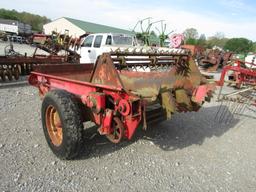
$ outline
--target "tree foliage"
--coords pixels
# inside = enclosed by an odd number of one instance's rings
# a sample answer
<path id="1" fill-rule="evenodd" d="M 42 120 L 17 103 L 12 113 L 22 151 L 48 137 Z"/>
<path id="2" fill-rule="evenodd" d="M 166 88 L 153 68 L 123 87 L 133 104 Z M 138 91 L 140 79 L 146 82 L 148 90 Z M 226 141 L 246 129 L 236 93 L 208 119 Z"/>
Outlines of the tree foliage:
<path id="1" fill-rule="evenodd" d="M 247 52 L 253 51 L 253 42 L 245 38 L 231 38 L 233 39 L 229 39 L 226 43 L 224 47 L 224 49 L 237 53 L 249 53 Z"/>
<path id="2" fill-rule="evenodd" d="M 245 38 L 235 38 L 229 39 L 225 37 L 224 33 L 220 32 L 215 33 L 215 35 L 206 39 L 206 36 L 203 34 L 199 35 L 198 31 L 194 28 L 187 28 L 183 33 L 185 37 L 185 44 L 195 45 L 199 45 L 206 48 L 212 48 L 215 46 L 219 47 L 223 49 L 231 51 L 237 53 L 241 53 L 256 52 L 256 42 L 253 42 Z"/>
<path id="3" fill-rule="evenodd" d="M 256 42 L 254 42 L 253 45 L 253 50 L 252 50 L 255 54 L 256 52 Z"/>
<path id="4" fill-rule="evenodd" d="M 190 28 L 186 29 L 183 33 L 183 34 L 185 38 L 185 42 L 186 44 L 195 45 L 205 46 L 206 42 L 206 38 L 205 34 L 201 34 L 199 37 L 199 34 L 197 30 L 198 29 L 193 28 Z"/>
<path id="5" fill-rule="evenodd" d="M 225 37 L 224 33 L 220 32 L 216 32 L 218 33 L 215 33 L 215 35 L 208 38 L 206 45 L 207 48 L 211 48 L 215 46 L 222 48 L 224 48 L 225 45 L 228 40 L 229 39 Z"/>
<path id="6" fill-rule="evenodd" d="M 42 31 L 43 25 L 51 21 L 50 19 L 44 16 L 40 16 L 40 15 L 33 14 L 26 12 L 17 12 L 16 10 L 12 10 L 0 9 L 0 18 L 4 19 L 8 19 L 15 20 L 28 24 L 29 24 L 32 26 L 32 30 L 38 31 Z"/>
<path id="7" fill-rule="evenodd" d="M 185 30 L 183 34 L 184 34 L 185 40 L 192 39 L 197 39 L 199 35 L 197 29 L 193 28 L 189 28 Z"/>
<path id="8" fill-rule="evenodd" d="M 201 34 L 198 40 L 197 41 L 197 45 L 204 46 L 206 45 L 206 40 L 207 42 L 205 34 Z"/>
<path id="9" fill-rule="evenodd" d="M 186 39 L 185 43 L 191 45 L 197 45 L 197 39 L 193 38 L 189 38 L 187 39 Z"/>

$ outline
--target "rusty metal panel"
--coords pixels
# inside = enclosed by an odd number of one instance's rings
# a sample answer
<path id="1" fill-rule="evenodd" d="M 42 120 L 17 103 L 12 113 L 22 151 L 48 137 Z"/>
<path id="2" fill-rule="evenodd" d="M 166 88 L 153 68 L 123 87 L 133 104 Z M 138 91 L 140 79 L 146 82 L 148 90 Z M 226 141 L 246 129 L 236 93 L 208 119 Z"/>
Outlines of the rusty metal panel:
<path id="1" fill-rule="evenodd" d="M 113 62 L 109 54 L 103 54 L 97 61 L 93 71 L 93 73 L 91 77 L 90 82 L 96 84 L 106 85 L 114 87 L 123 88 L 121 81 L 117 72 L 113 64 Z"/>

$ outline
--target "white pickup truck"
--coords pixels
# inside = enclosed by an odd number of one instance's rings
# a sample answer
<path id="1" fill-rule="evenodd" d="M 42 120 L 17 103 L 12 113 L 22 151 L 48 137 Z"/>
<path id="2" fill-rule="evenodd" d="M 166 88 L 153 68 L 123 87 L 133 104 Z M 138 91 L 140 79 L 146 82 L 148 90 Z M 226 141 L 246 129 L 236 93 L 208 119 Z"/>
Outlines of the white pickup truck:
<path id="1" fill-rule="evenodd" d="M 245 62 L 248 62 L 244 65 L 246 65 L 246 67 L 254 69 L 256 69 L 256 54 L 248 54 L 245 58 Z M 252 63 L 255 65 L 250 64 L 248 63 Z"/>
<path id="2" fill-rule="evenodd" d="M 95 62 L 99 55 L 100 55 L 104 52 L 108 52 L 111 51 L 111 48 L 122 47 L 132 47 L 137 45 L 137 41 L 135 36 L 123 34 L 105 33 L 97 33 L 95 34 L 91 34 L 87 36 L 83 39 L 81 43 L 81 47 L 77 50 L 77 53 L 79 53 L 81 57 L 80 59 L 80 63 L 95 63 Z"/>

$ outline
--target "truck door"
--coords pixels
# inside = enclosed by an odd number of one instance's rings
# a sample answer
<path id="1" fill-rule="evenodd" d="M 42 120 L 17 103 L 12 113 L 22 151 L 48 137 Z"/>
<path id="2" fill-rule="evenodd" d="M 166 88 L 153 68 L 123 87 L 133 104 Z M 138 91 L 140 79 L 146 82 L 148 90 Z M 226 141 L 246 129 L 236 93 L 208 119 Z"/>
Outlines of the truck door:
<path id="1" fill-rule="evenodd" d="M 98 56 L 102 54 L 103 50 L 101 46 L 102 46 L 102 43 L 103 35 L 96 35 L 95 39 L 94 40 L 92 51 L 93 52 L 92 55 L 93 59 L 94 57 L 95 63 L 96 61 L 98 57 Z"/>
<path id="2" fill-rule="evenodd" d="M 81 58 L 80 59 L 80 63 L 94 63 L 95 61 L 94 54 L 92 50 L 93 41 L 94 39 L 94 35 L 91 35 L 87 36 L 84 40 L 84 41 L 82 45 L 81 44 L 80 54 Z"/>

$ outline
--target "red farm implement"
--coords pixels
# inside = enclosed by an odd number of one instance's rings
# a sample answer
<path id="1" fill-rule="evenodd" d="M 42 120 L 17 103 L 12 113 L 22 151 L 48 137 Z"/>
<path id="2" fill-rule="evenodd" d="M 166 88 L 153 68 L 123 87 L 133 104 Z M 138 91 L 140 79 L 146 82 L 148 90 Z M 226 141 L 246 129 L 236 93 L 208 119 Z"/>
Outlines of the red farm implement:
<path id="1" fill-rule="evenodd" d="M 153 50 L 128 51 L 118 49 L 110 53 L 105 53 L 97 60 L 96 64 L 85 64 L 61 65 L 38 66 L 36 70 L 30 75 L 29 80 L 30 84 L 37 87 L 43 100 L 42 107 L 42 122 L 46 139 L 53 152 L 58 156 L 65 159 L 72 158 L 76 156 L 81 145 L 81 131 L 83 128 L 83 122 L 88 121 L 92 121 L 99 126 L 98 131 L 101 135 L 105 135 L 112 143 L 118 143 L 123 139 L 131 139 L 138 127 L 146 129 L 149 124 L 153 124 L 163 120 L 169 119 L 175 113 L 191 111 L 197 111 L 205 101 L 209 101 L 215 88 L 215 84 L 209 83 L 201 74 L 190 55 L 184 50 L 174 50 L 167 52 Z"/>
<path id="2" fill-rule="evenodd" d="M 13 50 L 13 45 L 10 41 L 10 45 L 5 47 L 5 56 L 0 56 L 0 79 L 5 82 L 7 78 L 10 81 L 14 79 L 18 80 L 20 75 L 29 75 L 36 65 L 68 63 L 80 62 L 79 61 L 80 56 L 73 50 L 70 50 L 68 46 L 75 46 L 73 41 L 77 42 L 78 40 L 70 38 L 69 36 L 58 35 L 58 39 L 55 41 L 48 36 L 41 34 L 36 34 L 33 39 L 36 44 L 36 48 L 32 56 L 22 55 L 17 52 Z M 42 55 L 36 54 L 38 49 L 42 49 L 48 53 L 47 55 Z M 65 54 L 59 54 L 60 51 L 65 52 Z"/>
<path id="3" fill-rule="evenodd" d="M 244 61 L 236 60 L 233 65 L 229 65 L 224 67 L 222 71 L 221 77 L 219 83 L 220 87 L 224 85 L 225 78 L 227 74 L 228 77 L 228 81 L 230 84 L 234 84 L 237 88 L 239 88 L 243 85 L 250 85 L 255 86 L 256 84 L 256 64 L 247 62 L 242 62 Z M 233 72 L 231 74 L 227 73 L 229 72 Z"/>
<path id="4" fill-rule="evenodd" d="M 7 78 L 10 81 L 14 80 L 12 79 L 18 80 L 20 75 L 29 75 L 30 73 L 36 65 L 46 64 L 54 64 L 58 63 L 59 64 L 65 62 L 65 57 L 61 56 L 57 56 L 51 55 L 48 56 L 44 55 L 35 55 L 30 57 L 24 56 L 19 56 L 0 56 L 0 76 L 2 80 L 2 81 L 6 81 Z"/>
<path id="5" fill-rule="evenodd" d="M 218 70 L 218 68 L 222 68 L 223 66 L 227 65 L 230 60 L 231 60 L 232 54 L 231 52 L 224 52 L 217 50 L 211 50 L 208 52 L 206 51 L 204 56 L 200 58 L 199 56 L 198 61 L 200 67 L 203 71 L 212 72 L 214 72 Z"/>
<path id="6" fill-rule="evenodd" d="M 236 114 L 240 115 L 244 114 L 246 109 L 248 109 L 255 114 L 256 112 L 256 65 L 253 63 L 245 62 L 237 60 L 231 65 L 225 66 L 222 71 L 220 79 L 217 83 L 220 87 L 220 89 L 217 100 L 221 102 L 220 108 L 216 115 L 217 120 L 222 121 L 228 122 L 233 119 Z M 230 85 L 234 84 L 237 90 L 230 93 L 223 93 L 223 88 L 225 81 Z M 227 113 L 229 111 L 231 112 L 228 116 Z M 224 80 L 227 78 L 227 81 Z M 222 107 L 225 106 L 225 109 Z"/>

